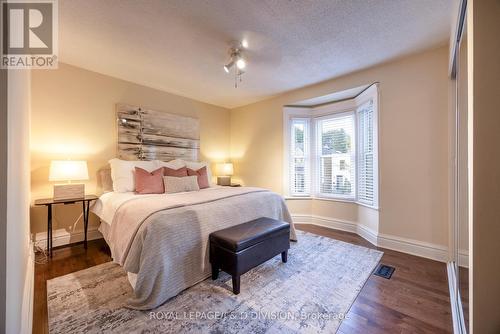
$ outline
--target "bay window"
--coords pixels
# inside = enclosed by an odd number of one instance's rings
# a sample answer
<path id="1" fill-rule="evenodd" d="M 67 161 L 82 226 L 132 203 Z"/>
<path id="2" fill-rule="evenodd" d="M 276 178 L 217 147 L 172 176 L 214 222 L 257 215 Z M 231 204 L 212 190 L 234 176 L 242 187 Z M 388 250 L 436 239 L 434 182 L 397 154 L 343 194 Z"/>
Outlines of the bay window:
<path id="1" fill-rule="evenodd" d="M 377 92 L 375 87 L 349 101 L 344 101 L 326 106 L 315 107 L 285 108 L 285 158 L 287 162 L 285 166 L 285 181 L 286 191 L 290 196 L 311 197 L 335 199 L 355 202 L 372 207 L 378 206 L 377 109 Z"/>

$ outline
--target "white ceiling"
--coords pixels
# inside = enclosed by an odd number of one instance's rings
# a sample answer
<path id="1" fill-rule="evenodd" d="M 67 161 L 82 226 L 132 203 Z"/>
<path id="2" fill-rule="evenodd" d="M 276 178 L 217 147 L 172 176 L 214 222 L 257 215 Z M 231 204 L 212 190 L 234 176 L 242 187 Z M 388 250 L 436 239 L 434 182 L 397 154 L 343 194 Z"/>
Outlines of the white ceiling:
<path id="1" fill-rule="evenodd" d="M 59 0 L 59 61 L 94 71 L 213 104 L 231 108 L 258 101 L 283 92 L 319 82 L 421 50 L 445 44 L 449 39 L 453 0 L 206 0 Z M 234 77 L 224 72 L 222 66 L 227 60 L 227 49 L 231 40 L 247 38 L 249 44 L 247 71 L 239 88 L 234 89 Z"/>

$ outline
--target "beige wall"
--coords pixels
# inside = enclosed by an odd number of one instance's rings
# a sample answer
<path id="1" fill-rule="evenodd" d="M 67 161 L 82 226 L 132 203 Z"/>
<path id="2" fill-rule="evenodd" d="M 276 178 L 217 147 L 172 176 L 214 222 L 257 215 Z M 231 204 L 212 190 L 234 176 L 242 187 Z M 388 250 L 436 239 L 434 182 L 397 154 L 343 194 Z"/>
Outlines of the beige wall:
<path id="1" fill-rule="evenodd" d="M 500 110 L 498 100 L 500 93 L 500 40 L 498 34 L 500 30 L 500 0 L 473 0 L 468 2 L 468 43 L 469 87 L 468 96 L 470 131 L 469 143 L 472 142 L 472 161 L 470 172 L 471 189 L 470 224 L 469 250 L 472 261 L 469 274 L 471 287 L 470 296 L 470 332 L 474 334 L 487 334 L 500 333 L 500 313 L 499 309 L 500 285 L 500 207 Z"/>
<path id="2" fill-rule="evenodd" d="M 30 139 L 29 127 L 30 121 L 30 71 L 21 71 L 11 70 L 8 75 L 8 147 L 7 166 L 8 170 L 7 187 L 7 257 L 6 266 L 7 270 L 6 283 L 6 326 L 5 333 L 31 333 L 31 320 L 28 316 L 32 307 L 34 264 L 30 247 L 29 226 L 30 184 L 30 155 L 29 151 Z"/>
<path id="3" fill-rule="evenodd" d="M 52 183 L 48 182 L 49 162 L 54 159 L 82 159 L 88 161 L 90 179 L 86 184 L 86 192 L 91 194 L 99 191 L 96 182 L 96 171 L 106 165 L 108 160 L 114 157 L 116 152 L 115 119 L 115 104 L 121 102 L 177 114 L 200 118 L 201 159 L 214 162 L 227 160 L 229 153 L 229 141 L 230 117 L 229 110 L 135 84 L 65 64 L 59 64 L 59 70 L 33 71 L 32 86 L 32 125 L 31 130 L 32 140 L 31 151 L 32 195 L 34 199 L 52 196 Z M 60 206 L 55 209 L 54 228 L 71 232 L 82 229 L 81 210 L 80 206 Z M 46 210 L 42 208 L 32 208 L 32 233 L 46 231 Z M 96 225 L 96 218 L 92 216 L 92 225 Z"/>
<path id="4" fill-rule="evenodd" d="M 283 105 L 378 81 L 380 85 L 380 144 L 379 166 L 380 172 L 380 200 L 379 229 L 380 233 L 447 246 L 448 242 L 448 78 L 448 46 L 415 55 L 281 95 L 271 99 L 231 110 L 231 156 L 235 166 L 235 179 L 239 179 L 247 185 L 260 186 L 282 193 L 283 149 Z M 355 209 L 346 210 L 345 203 L 335 202 L 314 201 L 311 205 L 312 214 L 332 215 L 336 218 L 360 218 L 359 213 Z M 296 202 L 290 205 L 292 212 L 299 206 Z M 306 210 L 309 206 L 301 204 L 299 210 Z M 365 217 L 367 212 L 363 211 L 360 216 Z"/>
<path id="5" fill-rule="evenodd" d="M 313 200 L 311 206 L 312 204 L 312 214 L 318 216 L 338 219 L 339 221 L 354 222 L 358 222 L 358 205 L 354 203 L 346 202 L 338 202 L 327 200 Z"/>
<path id="6" fill-rule="evenodd" d="M 289 209 L 293 214 L 310 216 L 312 213 L 312 201 L 309 200 L 297 199 L 289 200 L 287 200 L 287 205 Z"/>

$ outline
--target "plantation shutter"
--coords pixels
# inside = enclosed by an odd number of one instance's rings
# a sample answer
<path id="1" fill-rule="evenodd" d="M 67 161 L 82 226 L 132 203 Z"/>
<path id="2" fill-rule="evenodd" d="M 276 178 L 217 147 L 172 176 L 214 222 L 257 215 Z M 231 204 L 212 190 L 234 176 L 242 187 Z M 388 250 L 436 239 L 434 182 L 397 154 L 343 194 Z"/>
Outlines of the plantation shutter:
<path id="1" fill-rule="evenodd" d="M 376 146 L 374 132 L 374 112 L 373 99 L 361 105 L 357 110 L 358 120 L 358 201 L 371 206 L 376 206 L 376 197 L 375 160 Z"/>
<path id="2" fill-rule="evenodd" d="M 354 114 L 342 114 L 319 118 L 316 121 L 316 172 L 317 192 L 321 195 L 333 197 L 348 198 L 354 199 L 355 195 L 355 167 L 354 124 Z"/>
<path id="3" fill-rule="evenodd" d="M 310 142 L 309 119 L 301 118 L 292 118 L 290 124 L 291 128 L 290 129 L 291 138 L 290 147 L 289 167 L 290 183 L 290 191 L 291 195 L 300 196 L 306 196 L 310 194 L 310 162 L 309 158 L 310 156 L 309 152 Z"/>

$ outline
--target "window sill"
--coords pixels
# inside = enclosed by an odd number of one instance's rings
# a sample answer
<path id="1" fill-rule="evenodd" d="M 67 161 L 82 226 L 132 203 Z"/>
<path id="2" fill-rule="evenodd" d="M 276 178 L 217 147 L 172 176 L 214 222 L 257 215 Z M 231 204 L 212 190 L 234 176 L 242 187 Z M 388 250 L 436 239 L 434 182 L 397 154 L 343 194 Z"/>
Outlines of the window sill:
<path id="1" fill-rule="evenodd" d="M 284 196 L 285 201 L 286 200 L 311 200 L 328 201 L 333 202 L 350 203 L 355 204 L 375 210 L 379 211 L 379 207 L 375 206 L 372 206 L 352 200 L 335 198 L 320 197 L 310 196 Z"/>

